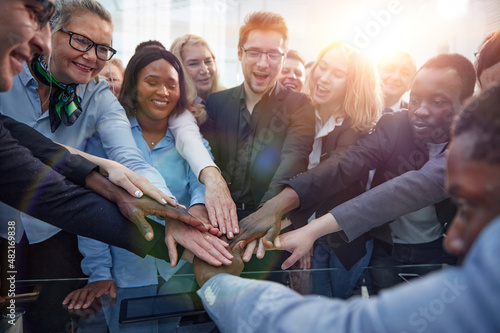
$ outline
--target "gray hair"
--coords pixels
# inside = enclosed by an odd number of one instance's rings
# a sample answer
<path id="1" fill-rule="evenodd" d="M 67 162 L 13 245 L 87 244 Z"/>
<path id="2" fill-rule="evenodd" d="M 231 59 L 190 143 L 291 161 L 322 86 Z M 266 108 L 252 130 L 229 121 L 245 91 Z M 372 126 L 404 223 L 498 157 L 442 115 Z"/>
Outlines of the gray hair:
<path id="1" fill-rule="evenodd" d="M 70 22 L 71 22 L 72 18 L 83 13 L 90 13 L 99 17 L 112 25 L 112 17 L 108 10 L 103 7 L 98 1 L 94 0 L 55 0 L 55 10 L 50 22 L 52 31 L 55 32 L 59 30 Z"/>

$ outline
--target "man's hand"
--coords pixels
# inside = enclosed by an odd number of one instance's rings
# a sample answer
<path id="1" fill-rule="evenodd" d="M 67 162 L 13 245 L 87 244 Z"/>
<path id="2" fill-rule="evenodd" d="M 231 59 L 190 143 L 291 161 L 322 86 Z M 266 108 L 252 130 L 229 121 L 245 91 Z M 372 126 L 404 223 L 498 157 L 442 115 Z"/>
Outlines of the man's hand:
<path id="1" fill-rule="evenodd" d="M 234 275 L 239 276 L 244 268 L 244 264 L 242 258 L 242 252 L 243 250 L 241 246 L 237 246 L 230 250 L 233 256 L 232 265 L 225 266 L 215 267 L 202 260 L 197 257 L 194 257 L 193 262 L 193 267 L 196 278 L 198 283 L 200 287 L 204 285 L 210 278 L 218 274 L 225 273 Z"/>
<path id="2" fill-rule="evenodd" d="M 178 243 L 190 251 L 196 256 L 214 266 L 226 265 L 230 265 L 233 257 L 226 247 L 228 247 L 228 243 L 213 235 L 207 232 L 203 232 L 179 221 L 165 219 L 166 230 L 165 241 L 167 245 L 170 259 L 171 267 L 175 267 L 178 257 L 176 246 Z"/>
<path id="3" fill-rule="evenodd" d="M 206 167 L 200 174 L 200 181 L 206 186 L 205 197 L 205 205 L 207 209 L 209 219 L 213 226 L 218 228 L 231 239 L 234 235 L 239 233 L 238 220 L 236 210 L 236 206 L 233 201 L 225 180 L 224 179 L 217 168 L 213 167 Z"/>
<path id="4" fill-rule="evenodd" d="M 75 290 L 66 296 L 66 297 L 61 304 L 65 305 L 69 303 L 68 309 L 79 309 L 83 307 L 83 309 L 87 309 L 91 305 L 95 298 L 97 298 L 105 294 L 110 294 L 111 298 L 116 298 L 116 292 L 117 288 L 116 283 L 112 280 L 102 280 L 100 281 L 96 281 L 88 284 L 83 288 Z"/>
<path id="5" fill-rule="evenodd" d="M 292 188 L 287 187 L 276 196 L 268 201 L 258 210 L 241 221 L 240 222 L 240 234 L 231 241 L 231 247 L 241 242 L 243 247 L 255 240 L 259 239 L 259 248 L 256 255 L 260 258 L 264 256 L 264 248 L 272 248 L 274 240 L 279 234 L 281 226 L 281 218 L 286 213 L 300 205 L 300 201 L 296 192 Z M 257 243 L 255 241 L 251 246 L 255 247 Z M 246 251 L 244 256 L 246 259 L 246 254 L 251 251 Z"/>

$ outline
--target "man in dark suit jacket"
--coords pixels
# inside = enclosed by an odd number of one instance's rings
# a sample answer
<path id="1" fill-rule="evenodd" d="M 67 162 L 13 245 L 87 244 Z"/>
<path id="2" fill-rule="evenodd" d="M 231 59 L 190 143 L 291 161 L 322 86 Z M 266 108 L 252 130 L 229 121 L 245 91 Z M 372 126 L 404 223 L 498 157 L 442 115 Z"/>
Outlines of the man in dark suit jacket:
<path id="1" fill-rule="evenodd" d="M 203 133 L 210 143 L 215 160 L 227 182 L 233 199 L 237 205 L 239 219 L 244 218 L 277 194 L 284 188 L 280 182 L 307 169 L 309 154 L 312 148 L 314 132 L 314 112 L 311 103 L 305 95 L 284 87 L 277 80 L 286 56 L 287 44 L 287 29 L 284 19 L 279 15 L 267 12 L 257 12 L 247 17 L 245 23 L 240 29 L 238 52 L 244 76 L 244 83 L 240 86 L 210 95 L 207 105 L 208 119 L 202 128 Z"/>

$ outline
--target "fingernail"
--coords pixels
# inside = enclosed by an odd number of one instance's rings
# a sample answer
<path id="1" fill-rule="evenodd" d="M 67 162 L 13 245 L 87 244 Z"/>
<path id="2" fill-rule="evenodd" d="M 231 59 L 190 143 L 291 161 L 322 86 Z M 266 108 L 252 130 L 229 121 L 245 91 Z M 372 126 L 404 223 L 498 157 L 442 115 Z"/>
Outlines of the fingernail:
<path id="1" fill-rule="evenodd" d="M 148 240 L 152 240 L 154 236 L 153 233 L 149 232 L 147 234 L 146 232 L 145 238 Z"/>
<path id="2" fill-rule="evenodd" d="M 80 309 L 81 306 L 79 305 L 77 305 L 73 308 L 76 309 Z"/>
<path id="3" fill-rule="evenodd" d="M 234 236 L 232 232 L 228 232 L 230 233 L 228 234 L 230 238 L 233 238 Z"/>
<path id="4" fill-rule="evenodd" d="M 161 200 L 163 204 L 167 204 L 167 202 L 163 197 Z"/>
<path id="5" fill-rule="evenodd" d="M 141 198 L 143 196 L 143 192 L 139 191 L 141 190 L 136 190 L 138 191 L 135 191 L 135 195 L 137 198 Z"/>
<path id="6" fill-rule="evenodd" d="M 226 230 L 225 227 L 222 227 L 222 233 L 225 234 L 226 234 Z"/>
<path id="7" fill-rule="evenodd" d="M 178 204 L 178 202 L 176 198 L 172 198 L 174 202 L 174 205 L 177 206 Z"/>
<path id="8" fill-rule="evenodd" d="M 239 233 L 239 229 L 238 228 L 234 228 L 234 233 L 237 234 Z"/>
<path id="9" fill-rule="evenodd" d="M 226 259 L 225 258 L 224 263 L 227 265 L 231 265 L 232 262 L 230 260 Z"/>

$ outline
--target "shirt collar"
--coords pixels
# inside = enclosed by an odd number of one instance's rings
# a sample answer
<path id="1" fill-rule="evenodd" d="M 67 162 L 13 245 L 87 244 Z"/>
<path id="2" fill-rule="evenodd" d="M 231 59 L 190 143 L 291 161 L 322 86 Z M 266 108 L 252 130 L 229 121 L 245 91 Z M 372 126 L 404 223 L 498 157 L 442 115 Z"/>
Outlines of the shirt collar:
<path id="1" fill-rule="evenodd" d="M 30 82 L 32 79 L 38 88 L 38 84 L 37 82 L 32 75 L 29 69 L 28 64 L 27 62 L 24 62 L 23 66 L 23 70 L 18 76 L 24 86 L 27 86 Z"/>

